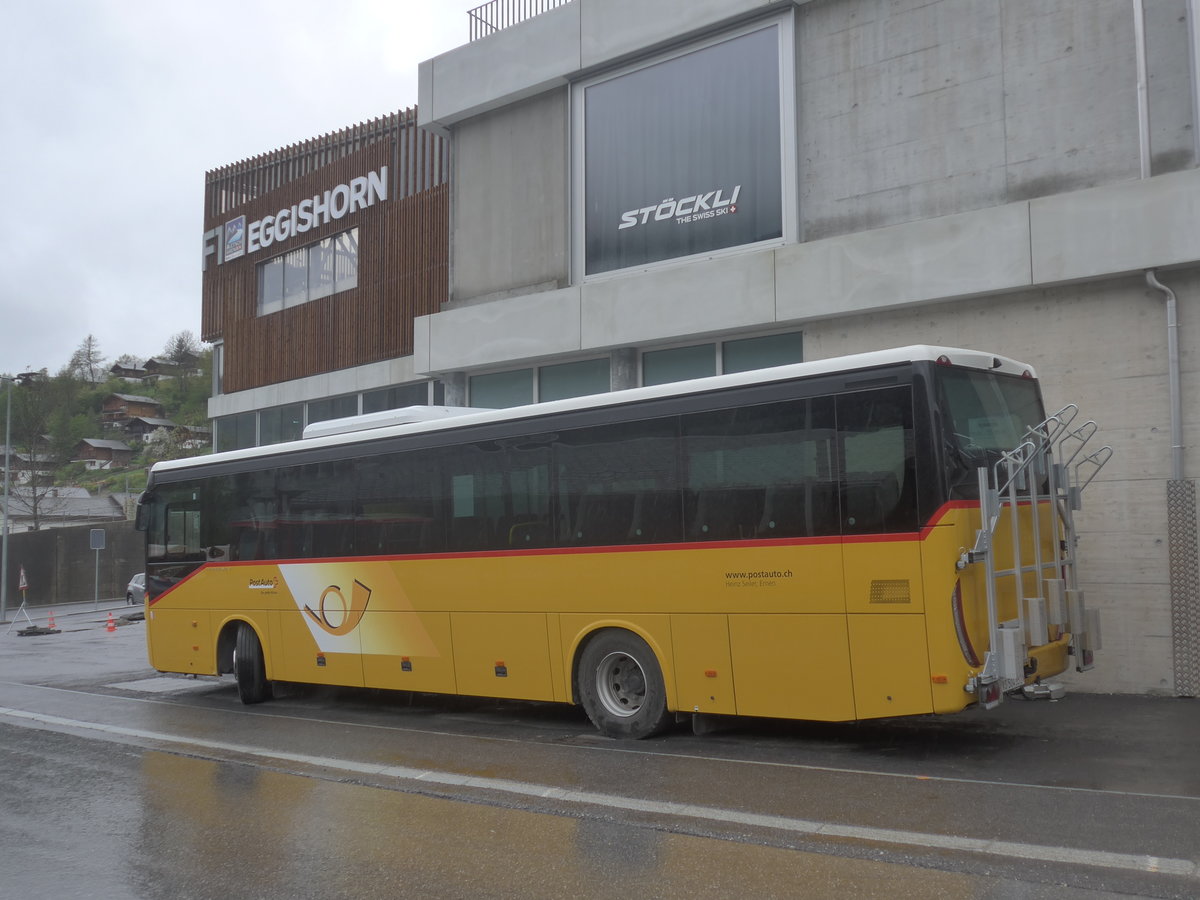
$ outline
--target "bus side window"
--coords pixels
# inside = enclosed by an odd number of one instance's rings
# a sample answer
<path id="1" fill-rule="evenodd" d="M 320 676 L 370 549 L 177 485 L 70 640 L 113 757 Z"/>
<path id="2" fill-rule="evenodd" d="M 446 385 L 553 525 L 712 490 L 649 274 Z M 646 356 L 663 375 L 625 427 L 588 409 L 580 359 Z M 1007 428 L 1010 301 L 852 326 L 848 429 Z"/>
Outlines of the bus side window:
<path id="1" fill-rule="evenodd" d="M 197 501 L 185 501 L 181 500 L 167 505 L 165 512 L 166 534 L 165 544 L 167 558 L 179 560 L 204 560 L 204 555 L 200 541 L 200 509 Z"/>
<path id="2" fill-rule="evenodd" d="M 917 530 L 915 445 L 911 387 L 904 386 L 845 394 L 837 397 L 837 424 L 842 463 L 842 532 L 849 534 L 901 532 Z"/>
<path id="3" fill-rule="evenodd" d="M 524 438 L 514 444 L 506 441 L 481 441 L 446 451 L 442 466 L 448 493 L 447 549 L 455 551 L 519 549 L 546 546 L 550 541 L 550 505 L 549 470 L 550 449 L 548 443 L 532 438 Z"/>
<path id="4" fill-rule="evenodd" d="M 528 436 L 507 449 L 508 462 L 506 474 L 508 482 L 506 519 L 500 525 L 500 537 L 503 547 L 514 549 L 530 549 L 550 546 L 552 542 L 550 473 L 551 461 L 550 435 Z"/>
<path id="5" fill-rule="evenodd" d="M 816 536 L 839 533 L 832 398 L 816 397 L 699 413 L 684 417 L 684 453 L 687 466 L 686 539 L 700 541 Z"/>
<path id="6" fill-rule="evenodd" d="M 557 480 L 555 542 L 561 546 L 609 546 L 627 543 L 671 542 L 680 540 L 680 505 L 676 461 L 676 418 L 668 417 L 565 431 L 555 441 L 553 451 Z"/>
<path id="7" fill-rule="evenodd" d="M 444 549 L 440 529 L 438 487 L 440 483 L 436 454 L 429 451 L 417 450 L 365 458 L 358 465 L 358 490 L 355 507 L 355 546 L 360 555 L 424 553 Z"/>
<path id="8" fill-rule="evenodd" d="M 229 493 L 230 507 L 224 517 L 230 531 L 230 557 L 235 560 L 248 560 L 271 559 L 276 558 L 275 535 L 277 524 L 276 498 L 273 472 L 268 470 L 234 475 Z"/>

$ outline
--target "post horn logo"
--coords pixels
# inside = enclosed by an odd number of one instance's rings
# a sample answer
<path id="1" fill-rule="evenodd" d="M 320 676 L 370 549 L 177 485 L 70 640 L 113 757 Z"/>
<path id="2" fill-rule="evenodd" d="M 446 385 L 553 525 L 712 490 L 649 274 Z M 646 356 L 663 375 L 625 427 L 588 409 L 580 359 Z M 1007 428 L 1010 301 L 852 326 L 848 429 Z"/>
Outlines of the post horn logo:
<path id="1" fill-rule="evenodd" d="M 371 589 L 355 579 L 349 604 L 340 587 L 336 585 L 330 585 L 322 592 L 317 611 L 305 604 L 304 611 L 323 629 L 332 635 L 339 636 L 348 634 L 359 625 L 365 613 L 371 594 Z M 340 605 L 340 615 L 336 606 L 327 612 L 326 601 L 332 594 L 336 599 L 336 603 Z M 330 620 L 329 613 L 333 614 L 333 621 Z"/>

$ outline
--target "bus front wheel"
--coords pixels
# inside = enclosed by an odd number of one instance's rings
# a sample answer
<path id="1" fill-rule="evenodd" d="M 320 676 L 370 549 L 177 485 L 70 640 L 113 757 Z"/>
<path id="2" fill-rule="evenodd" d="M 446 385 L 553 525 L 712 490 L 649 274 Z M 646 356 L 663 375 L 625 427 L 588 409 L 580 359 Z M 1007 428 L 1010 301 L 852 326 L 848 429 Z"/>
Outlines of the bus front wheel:
<path id="1" fill-rule="evenodd" d="M 272 695 L 271 685 L 265 674 L 265 663 L 261 644 L 254 630 L 250 625 L 244 623 L 239 626 L 237 634 L 233 662 L 233 668 L 240 700 L 244 704 L 255 704 L 270 699 Z"/>
<path id="2" fill-rule="evenodd" d="M 669 722 L 664 681 L 658 661 L 648 644 L 641 638 L 629 632 L 614 629 L 600 632 L 588 642 L 580 658 L 578 681 L 579 699 L 590 719 L 600 732 L 612 738 L 637 739 L 649 737 L 661 732 Z"/>

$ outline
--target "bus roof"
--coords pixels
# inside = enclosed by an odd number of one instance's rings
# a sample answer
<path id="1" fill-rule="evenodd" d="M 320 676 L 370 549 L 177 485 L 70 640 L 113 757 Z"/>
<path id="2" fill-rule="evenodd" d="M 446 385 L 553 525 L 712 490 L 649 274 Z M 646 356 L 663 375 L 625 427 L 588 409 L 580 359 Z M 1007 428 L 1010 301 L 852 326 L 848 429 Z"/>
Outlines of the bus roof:
<path id="1" fill-rule="evenodd" d="M 766 384 L 819 375 L 868 369 L 901 363 L 946 359 L 953 365 L 1016 375 L 1037 376 L 1032 367 L 1007 357 L 972 350 L 925 345 L 903 347 L 663 384 L 494 410 L 465 410 L 463 415 L 446 415 L 398 424 L 389 424 L 352 430 L 348 426 L 331 429 L 331 433 L 288 442 L 155 463 L 151 470 L 151 479 L 154 473 L 202 467 L 239 460 L 284 455 L 292 451 L 352 444 L 389 437 L 442 431 L 473 425 L 533 419 L 552 414 L 621 405 L 641 401 L 684 396 L 760 384 Z"/>

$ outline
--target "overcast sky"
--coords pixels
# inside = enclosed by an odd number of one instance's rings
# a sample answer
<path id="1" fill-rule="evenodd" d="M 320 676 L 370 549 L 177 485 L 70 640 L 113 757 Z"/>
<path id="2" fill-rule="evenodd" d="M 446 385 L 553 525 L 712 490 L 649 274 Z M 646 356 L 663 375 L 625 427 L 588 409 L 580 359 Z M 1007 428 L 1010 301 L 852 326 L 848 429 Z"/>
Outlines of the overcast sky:
<path id="1" fill-rule="evenodd" d="M 186 329 L 199 337 L 204 174 L 208 170 L 417 104 L 417 63 L 468 42 L 468 11 L 483 0 L 338 0 L 40 0 L 5 5 L 0 52 L 0 334 L 0 373 L 62 368 L 90 333 L 109 363 L 121 355 L 158 356 L 171 336 Z"/>

